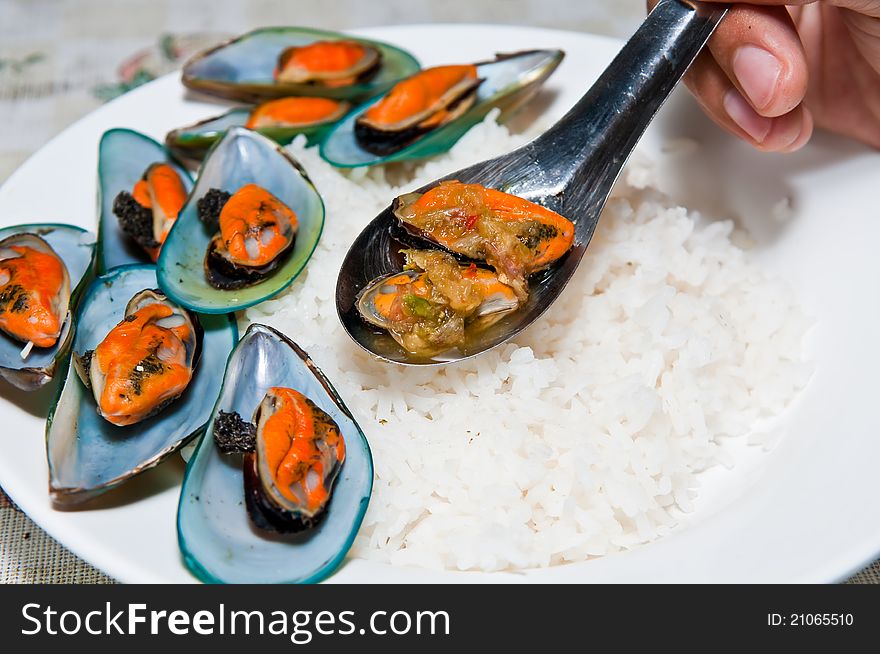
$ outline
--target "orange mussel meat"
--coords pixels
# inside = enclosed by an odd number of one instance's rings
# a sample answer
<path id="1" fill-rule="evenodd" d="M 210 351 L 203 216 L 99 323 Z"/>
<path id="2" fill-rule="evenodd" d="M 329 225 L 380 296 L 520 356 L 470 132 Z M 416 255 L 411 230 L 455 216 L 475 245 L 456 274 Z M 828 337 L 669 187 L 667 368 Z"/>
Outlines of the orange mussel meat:
<path id="1" fill-rule="evenodd" d="M 272 127 L 301 127 L 335 121 L 342 117 L 348 109 L 348 103 L 325 98 L 313 97 L 290 97 L 267 102 L 256 107 L 249 117 L 245 126 L 250 129 L 256 129 Z"/>
<path id="2" fill-rule="evenodd" d="M 114 425 L 123 426 L 134 424 L 154 414 L 182 394 L 192 379 L 199 339 L 198 326 L 192 322 L 189 314 L 170 302 L 158 292 L 144 291 L 132 300 L 123 320 L 113 328 L 89 356 L 86 370 L 77 370 L 92 389 L 101 415 Z"/>
<path id="3" fill-rule="evenodd" d="M 292 533 L 311 528 L 322 518 L 329 502 L 334 483 L 345 460 L 346 452 L 344 437 L 334 420 L 301 392 L 285 387 L 270 387 L 254 413 L 253 422 L 247 422 L 236 412 L 228 413 L 220 411 L 213 424 L 213 440 L 222 454 L 244 454 L 242 462 L 246 505 L 250 519 L 256 527 L 269 531 Z"/>
<path id="4" fill-rule="evenodd" d="M 187 190 L 179 174 L 171 165 L 164 163 L 154 163 L 148 167 L 143 176 L 134 186 L 131 193 L 123 191 L 114 199 L 113 210 L 119 220 L 121 229 L 144 249 L 153 261 L 157 260 L 161 248 L 187 198 Z"/>
<path id="5" fill-rule="evenodd" d="M 0 329 L 19 341 L 43 348 L 54 346 L 59 338 L 67 313 L 70 293 L 70 280 L 65 264 L 46 242 L 31 233 L 11 237 L 0 244 Z"/>
<path id="6" fill-rule="evenodd" d="M 268 264 L 290 245 L 293 233 L 297 227 L 297 219 L 295 213 L 270 192 L 255 184 L 248 184 L 232 195 L 221 211 L 219 219 L 220 237 L 230 260 L 238 264 L 256 267 Z"/>
<path id="7" fill-rule="evenodd" d="M 302 46 L 289 47 L 280 54 L 274 77 L 279 82 L 320 84 L 329 87 L 339 87 L 348 86 L 364 80 L 376 72 L 381 62 L 381 53 L 374 47 L 365 43 L 349 40 L 338 40 L 334 41 L 318 41 Z"/>
<path id="8" fill-rule="evenodd" d="M 355 135 L 362 147 L 377 154 L 388 154 L 404 147 L 425 133 L 446 124 L 460 116 L 472 106 L 476 97 L 476 90 L 480 83 L 475 65 L 449 65 L 426 69 L 398 83 L 379 101 L 358 117 L 355 126 Z"/>
<path id="9" fill-rule="evenodd" d="M 277 267 L 293 249 L 298 223 L 297 215 L 277 197 L 262 187 L 255 184 L 247 184 L 232 194 L 218 189 L 210 189 L 197 203 L 200 219 L 210 228 L 218 230 L 209 245 L 205 260 L 205 272 L 208 282 L 217 288 L 226 289 L 241 288 L 259 282 Z"/>
<path id="10" fill-rule="evenodd" d="M 345 444 L 336 424 L 301 393 L 290 388 L 274 387 L 269 390 L 261 408 L 256 449 L 258 464 L 265 483 L 270 482 L 273 489 L 289 504 L 300 508 L 304 514 L 315 515 L 323 508 L 329 498 L 335 468 L 343 463 L 345 456 Z"/>
<path id="11" fill-rule="evenodd" d="M 385 97 L 365 112 L 365 119 L 377 125 L 395 125 L 436 108 L 422 124 L 430 125 L 442 122 L 448 111 L 443 105 L 444 96 L 463 83 L 468 84 L 477 81 L 477 71 L 474 65 L 450 65 L 430 68 L 420 72 L 407 79 L 397 83 Z"/>

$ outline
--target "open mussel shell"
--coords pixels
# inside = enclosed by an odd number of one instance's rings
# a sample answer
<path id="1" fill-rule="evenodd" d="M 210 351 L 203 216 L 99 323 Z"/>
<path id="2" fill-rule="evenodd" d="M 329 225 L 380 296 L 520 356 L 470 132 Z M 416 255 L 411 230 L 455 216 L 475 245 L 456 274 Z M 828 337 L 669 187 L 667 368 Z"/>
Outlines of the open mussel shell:
<path id="1" fill-rule="evenodd" d="M 229 313 L 246 308 L 271 297 L 285 289 L 303 269 L 318 243 L 324 225 L 324 208 L 322 200 L 303 169 L 275 143 L 251 130 L 237 127 L 230 129 L 209 153 L 199 173 L 195 187 L 164 244 L 158 263 L 159 286 L 171 299 L 188 308 L 201 313 Z M 250 183 L 256 184 L 273 194 L 295 212 L 298 224 L 292 252 L 265 278 L 251 286 L 234 290 L 218 289 L 208 283 L 205 272 L 205 254 L 215 232 L 199 221 L 197 203 L 210 189 L 218 189 L 232 193 Z"/>
<path id="2" fill-rule="evenodd" d="M 377 98 L 359 108 L 341 121 L 325 139 L 320 146 L 321 157 L 333 165 L 339 167 L 358 167 L 405 160 L 424 158 L 447 152 L 471 127 L 483 120 L 492 109 L 498 107 L 501 111 L 499 120 L 504 120 L 531 98 L 562 61 L 564 54 L 561 50 L 534 50 L 500 55 L 493 61 L 476 64 L 478 77 L 484 80 L 477 89 L 474 103 L 465 113 L 450 122 L 424 134 L 408 145 L 388 155 L 383 156 L 370 152 L 362 147 L 355 136 L 355 125 L 358 117 L 382 98 Z"/>
<path id="3" fill-rule="evenodd" d="M 87 389 L 70 364 L 58 399 L 48 418 L 46 431 L 50 494 L 56 505 L 67 506 L 79 504 L 156 465 L 200 433 L 208 419 L 218 393 L 227 358 L 237 339 L 237 328 L 234 320 L 226 316 L 199 316 L 204 331 L 202 352 L 192 380 L 182 395 L 157 414 L 131 427 L 116 427 L 98 414 L 92 392 Z M 151 265 L 131 265 L 119 267 L 94 281 L 84 295 L 77 312 L 77 328 L 72 350 L 82 353 L 95 348 L 122 318 L 129 300 L 141 290 L 157 288 L 155 267 Z"/>
<path id="4" fill-rule="evenodd" d="M 340 33 L 297 27 L 269 27 L 255 30 L 195 56 L 183 68 L 182 83 L 191 89 L 216 96 L 252 102 L 272 98 L 296 95 L 311 95 L 358 102 L 385 91 L 397 81 L 419 70 L 419 62 L 408 52 L 386 43 L 354 37 Z M 316 41 L 341 39 L 354 40 L 373 46 L 381 52 L 381 66 L 376 74 L 364 82 L 340 87 L 329 87 L 320 85 L 278 82 L 272 77 L 280 55 L 287 47 L 307 45 Z"/>
<path id="5" fill-rule="evenodd" d="M 35 390 L 50 382 L 68 354 L 74 333 L 73 308 L 82 290 L 92 273 L 92 266 L 95 248 L 95 235 L 77 226 L 46 223 L 41 224 L 26 224 L 0 229 L 0 242 L 18 234 L 35 234 L 47 242 L 66 265 L 70 282 L 70 311 L 58 341 L 52 348 L 33 348 L 27 358 L 23 361 L 21 354 L 24 344 L 0 331 L 0 376 L 18 388 L 27 391 Z"/>
<path id="6" fill-rule="evenodd" d="M 369 503 L 373 477 L 372 458 L 367 440 L 332 386 L 303 350 L 276 330 L 259 324 L 252 324 L 230 357 L 221 392 L 205 435 L 188 464 L 178 511 L 178 539 L 186 565 L 200 579 L 207 582 L 240 583 L 306 583 L 319 581 L 331 573 L 342 561 L 353 542 Z M 213 437 L 213 424 L 220 411 L 236 412 L 249 419 L 269 388 L 274 386 L 288 387 L 300 392 L 333 418 L 345 440 L 346 460 L 336 480 L 326 513 L 318 525 L 304 532 L 283 536 L 257 530 L 251 524 L 245 507 L 242 456 L 220 454 Z"/>
<path id="7" fill-rule="evenodd" d="M 228 129 L 235 127 L 245 127 L 252 110 L 248 108 L 237 108 L 218 116 L 210 118 L 188 126 L 176 129 L 168 133 L 165 140 L 166 146 L 174 155 L 182 160 L 201 162 L 210 148 L 225 135 Z M 302 126 L 290 127 L 275 126 L 258 128 L 257 132 L 281 145 L 286 145 L 293 141 L 295 137 L 301 134 L 306 136 L 309 145 L 316 145 L 326 136 L 341 116 L 334 120 Z"/>
<path id="8" fill-rule="evenodd" d="M 187 190 L 192 187 L 192 180 L 189 174 L 170 154 L 162 144 L 139 132 L 123 128 L 115 128 L 107 131 L 102 136 L 99 147 L 98 182 L 99 225 L 97 267 L 98 273 L 102 274 L 120 265 L 150 263 L 150 258 L 137 243 L 122 232 L 117 217 L 112 211 L 114 200 L 121 190 L 131 192 L 136 182 L 141 179 L 150 163 L 167 163 L 173 166 L 180 176 Z"/>

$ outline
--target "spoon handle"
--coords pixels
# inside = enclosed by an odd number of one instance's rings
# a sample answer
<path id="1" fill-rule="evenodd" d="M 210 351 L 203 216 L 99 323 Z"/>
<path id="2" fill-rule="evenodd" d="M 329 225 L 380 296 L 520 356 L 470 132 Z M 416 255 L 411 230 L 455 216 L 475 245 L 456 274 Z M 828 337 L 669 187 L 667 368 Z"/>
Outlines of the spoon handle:
<path id="1" fill-rule="evenodd" d="M 544 178 L 543 188 L 556 190 L 542 194 L 543 203 L 565 215 L 566 207 L 577 208 L 578 218 L 596 221 L 607 197 L 622 167 L 647 127 L 727 12 L 728 5 L 677 0 L 661 0 L 594 85 L 561 120 L 543 135 L 524 148 L 522 153 L 530 159 L 520 179 L 506 179 L 503 190 L 516 195 L 518 186 L 526 193 L 536 186 L 534 176 L 539 175 Z"/>

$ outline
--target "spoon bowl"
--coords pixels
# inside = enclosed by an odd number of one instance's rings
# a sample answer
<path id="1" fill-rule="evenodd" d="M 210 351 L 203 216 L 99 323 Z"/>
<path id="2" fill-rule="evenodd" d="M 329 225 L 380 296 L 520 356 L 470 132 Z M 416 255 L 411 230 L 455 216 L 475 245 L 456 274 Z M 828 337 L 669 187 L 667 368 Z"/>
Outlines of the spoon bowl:
<path id="1" fill-rule="evenodd" d="M 402 269 L 403 258 L 399 251 L 408 247 L 396 238 L 398 222 L 390 206 L 369 223 L 353 243 L 340 269 L 336 292 L 337 311 L 344 328 L 357 344 L 383 360 L 405 365 L 438 365 L 466 359 L 506 342 L 539 318 L 561 294 L 585 253 L 607 199 L 620 172 L 648 125 L 708 40 L 728 9 L 727 5 L 706 4 L 684 0 L 662 0 L 582 99 L 556 124 L 532 142 L 508 154 L 462 169 L 417 190 L 422 193 L 444 180 L 455 179 L 465 183 L 476 183 L 530 200 L 563 215 L 576 225 L 573 248 L 551 268 L 529 278 L 529 298 L 519 309 L 488 328 L 469 335 L 464 345 L 429 358 L 408 353 L 387 333 L 363 321 L 355 307 L 357 296 L 373 279 Z"/>

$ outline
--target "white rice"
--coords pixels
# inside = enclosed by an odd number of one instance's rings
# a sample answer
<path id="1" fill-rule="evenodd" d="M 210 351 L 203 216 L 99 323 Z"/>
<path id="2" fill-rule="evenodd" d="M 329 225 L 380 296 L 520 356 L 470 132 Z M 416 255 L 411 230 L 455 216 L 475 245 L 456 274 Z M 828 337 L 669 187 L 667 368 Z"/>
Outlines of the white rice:
<path id="1" fill-rule="evenodd" d="M 469 164 L 512 149 L 526 140 L 489 121 L 472 129 L 449 154 L 412 169 L 336 171 L 298 141 L 290 150 L 304 165 L 326 201 L 327 217 L 322 239 L 304 274 L 281 296 L 246 312 L 242 322 L 263 321 L 284 331 L 306 349 L 335 385 L 370 440 L 376 472 L 372 501 L 351 555 L 395 564 L 462 570 L 501 570 L 554 565 L 608 554 L 656 539 L 676 527 L 678 510 L 691 511 L 700 470 L 728 461 L 719 443 L 722 436 L 765 441 L 751 432 L 757 422 L 779 415 L 806 383 L 810 369 L 802 360 L 802 338 L 809 324 L 786 286 L 766 276 L 731 239 L 732 222 L 706 222 L 657 192 L 650 166 L 632 163 L 607 208 L 580 269 L 562 297 L 544 317 L 514 341 L 470 361 L 439 368 L 404 368 L 374 361 L 349 340 L 338 321 L 334 301 L 337 272 L 353 238 L 396 195 Z"/>

